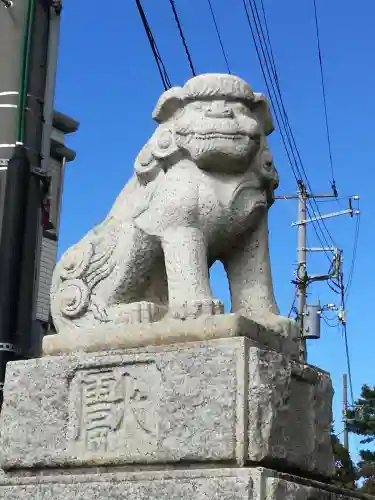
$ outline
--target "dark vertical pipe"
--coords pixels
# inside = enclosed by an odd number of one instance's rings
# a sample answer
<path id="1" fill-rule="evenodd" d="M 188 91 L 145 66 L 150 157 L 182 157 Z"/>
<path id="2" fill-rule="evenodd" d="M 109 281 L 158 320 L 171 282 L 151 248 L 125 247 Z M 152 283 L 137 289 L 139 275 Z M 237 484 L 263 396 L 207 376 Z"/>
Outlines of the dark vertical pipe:
<path id="1" fill-rule="evenodd" d="M 24 146 L 17 146 L 11 159 L 8 164 L 1 239 L 0 248 L 0 385 L 0 390 L 4 382 L 6 362 L 14 358 L 16 321 L 18 311 L 22 268 L 21 264 L 23 255 L 26 211 L 30 177 L 30 165 Z M 2 391 L 1 389 L 0 398 L 2 403 Z"/>
<path id="2" fill-rule="evenodd" d="M 16 340 L 23 356 L 28 357 L 34 354 L 32 330 L 35 326 L 35 308 L 39 270 L 40 250 L 42 233 L 41 222 L 42 186 L 39 177 L 33 173 L 29 183 L 27 202 L 24 249 L 21 265 L 21 281 L 16 336 Z M 41 168 L 42 159 L 41 154 L 44 120 L 44 104 L 47 69 L 47 62 L 49 35 L 50 2 L 45 0 L 34 0 L 35 6 L 30 52 L 30 69 L 27 80 L 27 89 L 28 97 L 25 118 L 24 143 L 29 147 L 32 170 L 37 171 Z"/>
<path id="3" fill-rule="evenodd" d="M 41 178 L 36 174 L 41 168 L 41 155 L 44 121 L 44 111 L 51 0 L 18 0 L 8 10 L 1 7 L 0 18 L 0 54 L 1 58 L 0 85 L 0 97 L 6 105 L 0 108 L 0 157 L 5 161 L 10 158 L 6 174 L 6 188 L 4 206 L 1 214 L 2 220 L 0 251 L 0 397 L 2 401 L 2 390 L 5 374 L 5 364 L 13 358 L 17 345 L 17 356 L 29 356 L 33 325 L 35 317 L 35 302 L 37 287 L 38 261 L 41 238 L 41 225 L 40 212 L 42 200 Z M 13 148 L 17 145 L 12 156 Z"/>

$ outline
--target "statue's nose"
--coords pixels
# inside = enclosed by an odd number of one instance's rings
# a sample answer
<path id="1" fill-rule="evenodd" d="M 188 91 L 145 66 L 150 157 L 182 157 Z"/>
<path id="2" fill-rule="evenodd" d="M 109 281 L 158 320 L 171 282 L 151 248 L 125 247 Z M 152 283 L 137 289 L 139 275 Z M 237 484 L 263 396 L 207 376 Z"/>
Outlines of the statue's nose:
<path id="1" fill-rule="evenodd" d="M 205 112 L 206 117 L 215 118 L 233 118 L 234 116 L 233 110 L 224 105 L 220 103 L 216 104 L 212 104 L 209 109 Z"/>

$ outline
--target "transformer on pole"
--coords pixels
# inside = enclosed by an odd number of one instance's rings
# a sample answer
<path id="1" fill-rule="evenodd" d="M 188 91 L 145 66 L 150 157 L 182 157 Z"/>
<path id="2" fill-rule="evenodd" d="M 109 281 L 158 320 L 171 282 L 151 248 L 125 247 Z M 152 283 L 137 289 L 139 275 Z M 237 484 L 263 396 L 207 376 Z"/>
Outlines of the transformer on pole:
<path id="1" fill-rule="evenodd" d="M 348 209 L 323 215 L 319 213 L 307 219 L 307 203 L 309 199 L 333 199 L 337 198 L 337 192 L 335 188 L 332 194 L 317 194 L 309 193 L 304 183 L 300 180 L 298 183 L 298 190 L 297 194 L 277 195 L 274 199 L 294 200 L 298 200 L 298 220 L 291 225 L 297 227 L 297 279 L 293 282 L 296 286 L 296 298 L 298 299 L 297 310 L 297 320 L 299 328 L 300 344 L 300 359 L 306 361 L 307 357 L 306 342 L 307 339 L 320 339 L 320 321 L 323 308 L 318 305 L 307 305 L 307 289 L 310 284 L 317 281 L 326 281 L 332 278 L 338 278 L 342 264 L 342 251 L 336 248 L 329 247 L 307 248 L 307 225 L 313 222 L 344 215 L 359 215 L 359 210 L 354 210 L 350 199 Z M 331 269 L 327 274 L 309 275 L 307 268 L 307 255 L 311 252 L 324 252 L 328 254 L 332 254 Z M 351 198 L 358 201 L 359 197 L 356 195 Z"/>
<path id="2" fill-rule="evenodd" d="M 305 305 L 304 314 L 304 318 L 302 335 L 304 339 L 320 339 L 320 324 L 322 308 L 319 304 L 317 305 Z"/>

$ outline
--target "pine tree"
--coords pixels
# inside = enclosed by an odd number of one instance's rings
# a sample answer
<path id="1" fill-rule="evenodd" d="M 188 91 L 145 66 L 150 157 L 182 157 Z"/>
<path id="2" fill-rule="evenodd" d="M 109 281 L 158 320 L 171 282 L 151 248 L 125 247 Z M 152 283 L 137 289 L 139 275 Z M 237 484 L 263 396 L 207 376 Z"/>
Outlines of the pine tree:
<path id="1" fill-rule="evenodd" d="M 336 472 L 334 479 L 334 481 L 338 486 L 353 489 L 356 487 L 355 482 L 357 477 L 356 470 L 355 466 L 352 461 L 350 455 L 348 451 L 342 444 L 338 438 L 332 430 L 331 435 L 331 439 L 333 450 L 335 462 Z"/>
<path id="2" fill-rule="evenodd" d="M 364 478 L 364 482 L 361 488 L 363 492 L 373 495 L 375 495 L 375 452 L 367 450 L 361 450 L 360 452 L 361 460 L 358 464 L 358 473 L 359 477 Z"/>
<path id="3" fill-rule="evenodd" d="M 360 398 L 356 401 L 353 409 L 348 411 L 347 418 L 349 431 L 364 437 L 361 441 L 362 444 L 375 443 L 375 387 L 370 387 L 367 385 L 363 385 Z M 361 489 L 365 492 L 371 494 L 375 494 L 375 452 L 367 449 L 361 449 L 360 454 L 361 459 L 358 465 L 358 477 L 363 478 L 364 482 Z"/>

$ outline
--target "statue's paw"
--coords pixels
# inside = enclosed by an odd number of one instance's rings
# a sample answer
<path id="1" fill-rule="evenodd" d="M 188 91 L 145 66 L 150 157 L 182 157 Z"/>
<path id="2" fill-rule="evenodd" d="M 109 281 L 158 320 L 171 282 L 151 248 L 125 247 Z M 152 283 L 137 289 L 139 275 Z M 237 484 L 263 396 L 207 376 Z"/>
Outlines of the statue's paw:
<path id="1" fill-rule="evenodd" d="M 243 316 L 248 318 L 262 326 L 268 330 L 276 334 L 286 338 L 294 339 L 298 337 L 298 327 L 296 322 L 292 319 L 276 314 L 267 311 L 259 313 L 251 311 L 243 310 L 238 312 Z"/>
<path id="2" fill-rule="evenodd" d="M 179 319 L 184 320 L 190 318 L 196 318 L 200 316 L 211 316 L 225 313 L 224 312 L 224 304 L 220 300 L 211 298 L 189 301 L 187 301 L 181 304 L 172 306 L 169 312 L 169 316 L 175 319 Z"/>
<path id="3" fill-rule="evenodd" d="M 116 312 L 116 315 L 114 321 L 117 325 L 122 323 L 128 325 L 146 323 L 150 323 L 158 321 L 166 314 L 167 310 L 165 306 L 151 302 L 142 301 L 134 303 L 122 305 Z"/>

